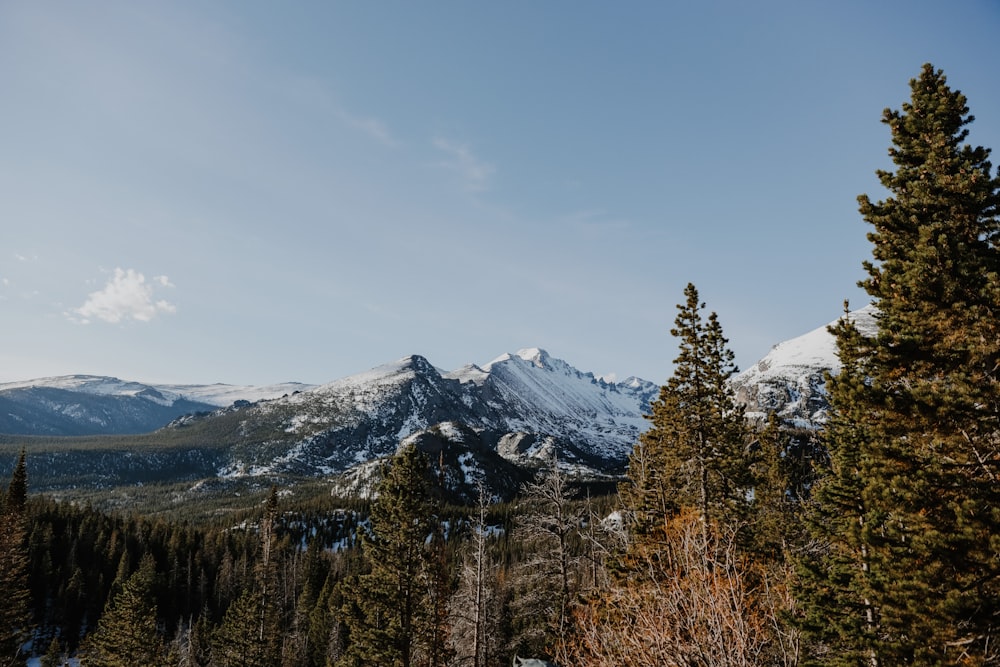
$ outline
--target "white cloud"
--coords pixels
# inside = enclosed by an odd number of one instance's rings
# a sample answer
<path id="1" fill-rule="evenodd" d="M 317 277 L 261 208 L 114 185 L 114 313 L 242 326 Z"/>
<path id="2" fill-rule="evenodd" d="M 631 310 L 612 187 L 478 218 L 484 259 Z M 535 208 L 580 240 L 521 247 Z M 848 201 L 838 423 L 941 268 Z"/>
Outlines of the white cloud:
<path id="1" fill-rule="evenodd" d="M 494 166 L 476 156 L 467 145 L 454 142 L 437 136 L 433 141 L 434 147 L 445 153 L 450 159 L 438 164 L 456 171 L 464 179 L 469 190 L 478 192 L 486 189 L 495 171 Z"/>
<path id="2" fill-rule="evenodd" d="M 149 322 L 160 313 L 176 313 L 176 306 L 162 299 L 154 300 L 153 285 L 146 282 L 144 275 L 132 269 L 124 270 L 116 268 L 113 276 L 102 289 L 91 293 L 84 304 L 67 315 L 72 319 L 85 324 L 95 319 L 113 323 L 129 320 Z M 166 276 L 156 276 L 152 282 L 163 287 L 174 287 Z"/>

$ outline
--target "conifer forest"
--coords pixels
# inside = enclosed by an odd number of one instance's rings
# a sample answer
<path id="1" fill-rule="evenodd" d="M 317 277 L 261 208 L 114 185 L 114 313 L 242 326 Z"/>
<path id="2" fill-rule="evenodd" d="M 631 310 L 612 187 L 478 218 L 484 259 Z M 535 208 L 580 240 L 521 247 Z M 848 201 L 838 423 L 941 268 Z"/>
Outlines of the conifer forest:
<path id="1" fill-rule="evenodd" d="M 944 73 L 927 63 L 910 83 L 911 99 L 884 111 L 893 168 L 877 172 L 886 198 L 858 197 L 870 244 L 862 285 L 877 310 L 877 332 L 863 333 L 846 314 L 832 329 L 843 369 L 827 380 L 831 411 L 823 429 L 807 432 L 776 417 L 750 421 L 728 387 L 737 368 L 721 325 L 691 284 L 682 292 L 664 354 L 675 354 L 673 374 L 662 387 L 617 488 L 582 484 L 554 460 L 510 502 L 498 502 L 482 490 L 477 502 L 461 503 L 444 493 L 437 462 L 413 446 L 403 447 L 383 469 L 372 498 L 289 499 L 277 485 L 251 500 L 242 514 L 190 520 L 114 512 L 31 493 L 31 472 L 23 453 L 3 494 L 0 528 L 0 664 L 213 667 L 493 667 L 531 656 L 563 667 L 1000 665 L 1000 171 L 994 172 L 989 149 L 966 143 L 973 118 L 962 93 L 949 87 Z"/>

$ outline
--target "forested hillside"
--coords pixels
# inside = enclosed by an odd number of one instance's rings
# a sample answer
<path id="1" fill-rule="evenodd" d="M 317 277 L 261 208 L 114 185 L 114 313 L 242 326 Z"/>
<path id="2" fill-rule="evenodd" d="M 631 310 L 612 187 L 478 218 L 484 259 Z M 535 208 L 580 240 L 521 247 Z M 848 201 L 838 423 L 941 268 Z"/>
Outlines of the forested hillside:
<path id="1" fill-rule="evenodd" d="M 443 449 L 436 458 L 411 439 L 373 473 L 370 499 L 294 496 L 279 487 L 246 491 L 239 504 L 190 520 L 112 513 L 29 493 L 31 473 L 23 453 L 4 494 L 0 522 L 0 645 L 4 664 L 23 664 L 33 654 L 45 665 L 62 665 L 70 655 L 84 665 L 272 666 L 293 667 L 509 665 L 516 656 L 538 656 L 566 666 L 1000 665 L 1000 486 L 1000 174 L 994 175 L 988 149 L 966 145 L 971 116 L 964 97 L 929 63 L 911 83 L 911 98 L 898 110 L 885 110 L 894 170 L 877 172 L 890 196 L 880 201 L 859 197 L 872 248 L 863 286 L 872 299 L 874 326 L 859 326 L 848 313 L 833 327 L 841 369 L 827 379 L 830 411 L 818 435 L 774 414 L 749 417 L 733 395 L 734 357 L 717 314 L 708 310 L 693 283 L 686 287 L 670 333 L 678 347 L 673 374 L 662 387 L 628 460 L 627 474 L 612 494 L 582 483 L 552 457 L 510 502 L 496 502 L 485 489 L 458 498 L 448 492 Z"/>

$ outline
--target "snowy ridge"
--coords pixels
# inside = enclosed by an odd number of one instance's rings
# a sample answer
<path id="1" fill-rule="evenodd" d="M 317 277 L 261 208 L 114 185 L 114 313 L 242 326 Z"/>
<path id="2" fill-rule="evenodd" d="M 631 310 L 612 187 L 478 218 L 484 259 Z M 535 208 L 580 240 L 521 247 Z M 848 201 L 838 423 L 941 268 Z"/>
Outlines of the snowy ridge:
<path id="1" fill-rule="evenodd" d="M 252 402 L 277 398 L 290 393 L 311 389 L 313 385 L 293 383 L 259 386 L 242 386 L 222 384 L 202 385 L 148 384 L 132 381 L 126 381 L 113 377 L 86 375 L 68 375 L 5 383 L 0 383 L 0 393 L 18 389 L 49 388 L 100 396 L 112 396 L 141 398 L 163 406 L 170 406 L 182 399 L 225 408 L 239 399 Z"/>
<path id="2" fill-rule="evenodd" d="M 237 401 L 257 402 L 263 400 L 271 400 L 299 392 L 311 390 L 315 385 L 291 382 L 268 385 L 236 385 L 222 384 L 200 385 L 154 385 L 163 393 L 169 392 L 190 400 L 197 401 L 220 407 L 225 407 L 231 405 Z"/>
<path id="3" fill-rule="evenodd" d="M 51 377 L 25 381 L 0 384 L 0 393 L 20 389 L 49 388 L 101 396 L 116 396 L 139 397 L 164 406 L 170 406 L 182 396 L 136 382 L 123 381 L 113 377 L 82 375 L 69 375 L 71 376 Z"/>
<path id="4" fill-rule="evenodd" d="M 825 422 L 827 415 L 826 382 L 825 373 L 838 373 L 841 366 L 837 353 L 835 339 L 828 329 L 839 320 L 830 323 L 797 337 L 775 345 L 768 354 L 752 367 L 733 378 L 732 384 L 737 400 L 747 406 L 747 415 L 751 418 L 761 420 L 774 411 L 785 420 L 805 428 L 815 428 Z M 877 309 L 870 305 L 847 314 L 864 335 L 874 335 L 877 331 Z"/>
<path id="5" fill-rule="evenodd" d="M 417 354 L 324 385 L 247 408 L 242 428 L 251 440 L 255 429 L 285 432 L 288 439 L 279 454 L 269 443 L 256 447 L 241 447 L 219 474 L 257 474 L 291 472 L 306 474 L 335 472 L 393 453 L 401 440 L 447 422 L 478 432 L 496 452 L 502 435 L 509 442 L 547 442 L 567 458 L 599 466 L 621 467 L 639 434 L 649 425 L 642 415 L 648 408 L 649 397 L 659 389 L 651 383 L 635 379 L 622 386 L 596 379 L 535 347 L 501 356 L 482 367 L 470 364 L 450 373 L 443 373 Z M 533 466 L 536 458 L 527 452 L 509 448 L 511 458 Z"/>
<path id="6" fill-rule="evenodd" d="M 582 373 L 562 360 L 551 357 L 546 351 L 530 347 L 512 355 L 504 355 L 487 364 L 488 384 L 497 400 L 514 407 L 515 416 L 506 423 L 509 431 L 525 431 L 544 434 L 557 434 L 576 442 L 587 443 L 589 453 L 606 459 L 625 459 L 641 432 L 649 426 L 643 415 L 647 408 L 643 401 L 645 395 L 655 392 L 654 385 L 634 380 L 631 386 L 623 387 L 597 379 L 592 373 Z"/>

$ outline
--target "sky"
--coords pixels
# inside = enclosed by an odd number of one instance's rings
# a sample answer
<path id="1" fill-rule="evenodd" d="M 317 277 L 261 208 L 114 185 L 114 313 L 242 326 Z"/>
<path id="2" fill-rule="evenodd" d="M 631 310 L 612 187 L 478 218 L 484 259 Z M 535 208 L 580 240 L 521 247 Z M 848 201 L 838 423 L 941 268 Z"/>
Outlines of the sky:
<path id="1" fill-rule="evenodd" d="M 1000 149 L 1000 68 L 996 55 L 1000 5 L 993 0 L 845 2 L 506 1 L 136 2 L 3 1 L 0 17 L 0 382 L 79 373 L 150 382 L 261 384 L 290 381 L 320 384 L 416 353 L 446 371 L 534 346 L 598 376 L 666 381 L 678 349 L 669 332 L 686 284 L 692 282 L 722 325 L 741 368 L 751 366 L 775 344 L 813 329 L 868 301 L 856 284 L 871 253 L 856 197 L 884 198 L 874 171 L 891 167 L 882 110 L 909 100 L 909 81 L 929 61 L 966 95 L 973 115 L 969 143 Z"/>

